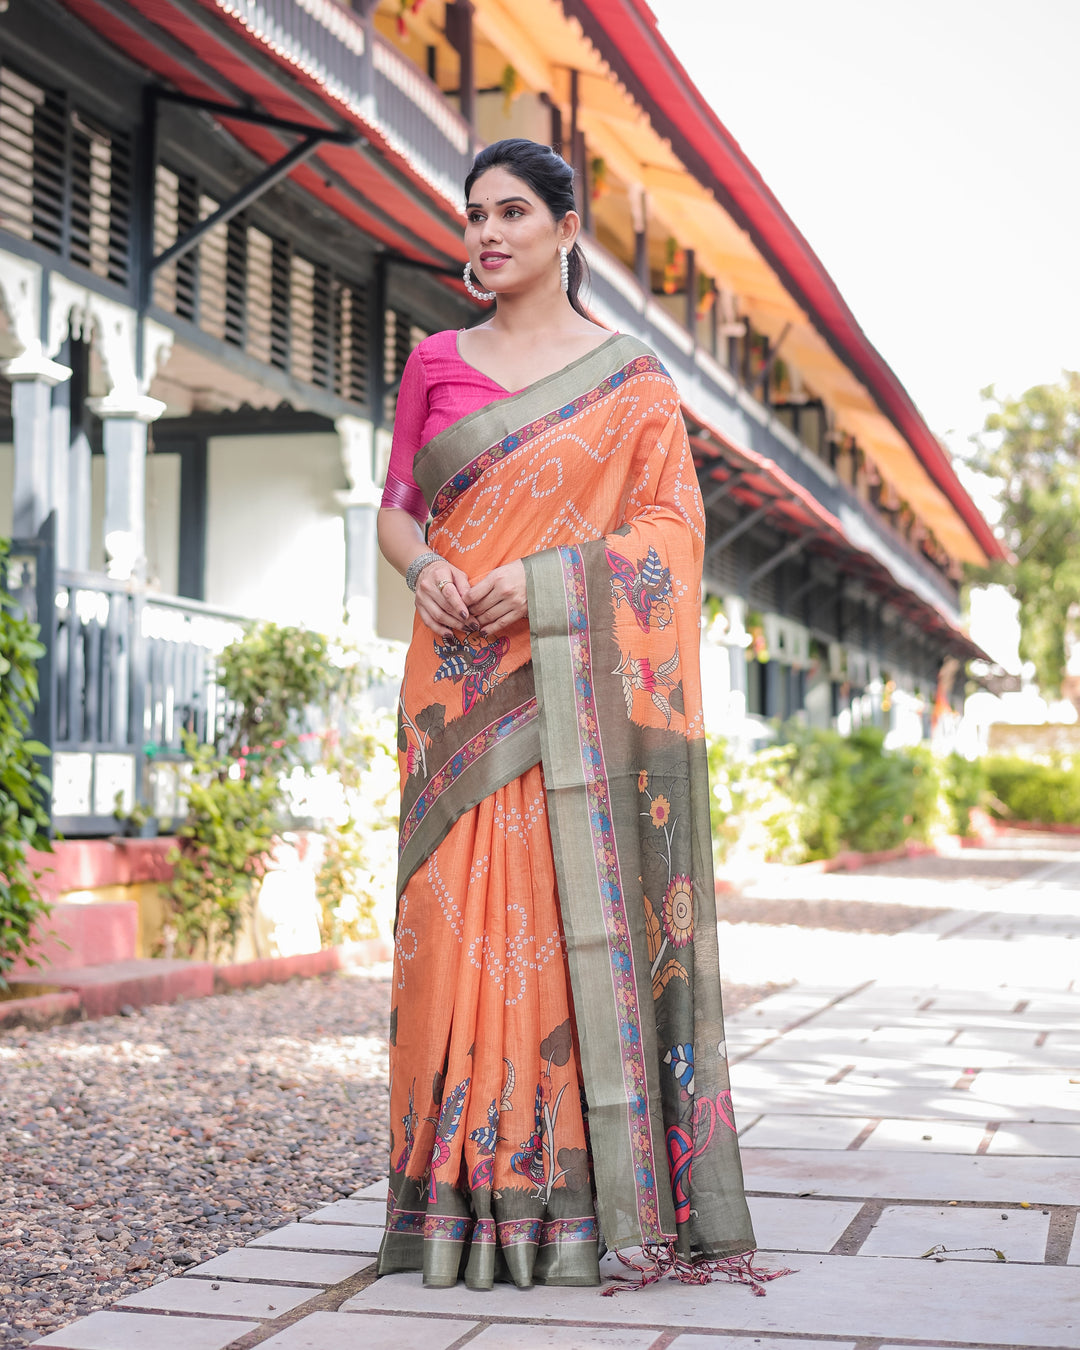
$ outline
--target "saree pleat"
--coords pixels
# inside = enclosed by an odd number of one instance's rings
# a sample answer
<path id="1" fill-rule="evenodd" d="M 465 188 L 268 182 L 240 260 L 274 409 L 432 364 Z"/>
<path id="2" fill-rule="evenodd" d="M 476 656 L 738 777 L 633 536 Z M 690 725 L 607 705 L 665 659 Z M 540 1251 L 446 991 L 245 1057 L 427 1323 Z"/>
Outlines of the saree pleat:
<path id="1" fill-rule="evenodd" d="M 399 906 L 394 977 L 396 1013 L 391 1036 L 392 1163 L 388 1225 L 379 1260 L 379 1272 L 422 1268 L 426 1285 L 447 1286 L 463 1275 L 468 1286 L 488 1289 L 497 1278 L 517 1283 L 598 1284 L 597 1230 L 590 1179 L 579 1062 L 542 773 L 537 765 L 461 816 L 407 885 Z"/>

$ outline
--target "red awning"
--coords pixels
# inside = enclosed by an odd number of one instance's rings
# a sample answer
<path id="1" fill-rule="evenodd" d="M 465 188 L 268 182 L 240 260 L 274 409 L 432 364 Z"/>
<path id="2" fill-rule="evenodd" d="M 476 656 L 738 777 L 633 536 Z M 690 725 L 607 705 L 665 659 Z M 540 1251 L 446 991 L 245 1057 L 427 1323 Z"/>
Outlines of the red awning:
<path id="1" fill-rule="evenodd" d="M 660 32 L 646 0 L 581 0 L 581 5 L 600 25 L 611 49 L 619 54 L 648 98 L 650 118 L 691 171 L 716 184 L 719 198 L 748 230 L 764 256 L 840 358 L 870 392 L 913 450 L 989 558 L 1002 560 L 1009 555 L 960 482 L 947 455 L 919 413 L 900 381 L 866 336 L 820 260 L 731 135 L 702 96 Z"/>
<path id="2" fill-rule="evenodd" d="M 309 106 L 290 93 L 287 79 L 279 83 L 264 74 L 256 60 L 246 61 L 230 42 L 214 34 L 230 21 L 249 42 L 265 50 L 262 44 L 209 0 L 216 21 L 197 22 L 181 4 L 166 0 L 128 0 L 133 15 L 130 21 L 94 0 L 62 0 L 71 12 L 137 63 L 184 94 L 198 98 L 229 102 L 215 76 L 229 89 L 236 89 L 273 117 L 316 125 Z M 462 240 L 443 199 L 383 142 L 376 129 L 348 110 L 308 77 L 309 82 L 327 109 L 324 126 L 352 123 L 383 153 L 375 157 L 341 145 L 323 144 L 318 153 L 323 162 L 355 191 L 355 196 L 335 186 L 311 164 L 297 166 L 290 175 L 291 179 L 369 236 L 412 260 L 438 264 L 465 259 Z M 236 140 L 268 164 L 282 157 L 288 147 L 273 130 L 220 117 Z M 391 163 L 440 208 L 429 210 L 387 172 Z M 288 65 L 290 75 L 305 82 L 296 66 Z M 363 209 L 369 202 L 378 212 Z M 184 64 L 189 51 L 192 64 Z"/>
<path id="3" fill-rule="evenodd" d="M 939 635 L 964 659 L 991 659 L 948 614 L 923 599 L 899 582 L 880 559 L 855 544 L 847 535 L 840 521 L 822 506 L 813 495 L 766 457 L 737 445 L 709 427 L 708 439 L 693 434 L 690 439 L 704 494 L 708 494 L 708 482 L 735 482 L 728 495 L 748 512 L 769 505 L 768 518 L 775 528 L 793 536 L 810 536 L 806 546 L 829 557 L 842 571 L 854 574 L 928 631 Z"/>

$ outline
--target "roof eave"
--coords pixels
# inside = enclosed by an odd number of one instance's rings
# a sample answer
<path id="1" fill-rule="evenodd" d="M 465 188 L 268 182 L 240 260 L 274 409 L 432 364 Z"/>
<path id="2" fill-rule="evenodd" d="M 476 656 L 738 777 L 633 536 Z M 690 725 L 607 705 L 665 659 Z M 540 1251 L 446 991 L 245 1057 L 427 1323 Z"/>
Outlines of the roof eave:
<path id="1" fill-rule="evenodd" d="M 587 34 L 599 24 L 604 36 L 603 55 L 609 63 L 623 66 L 615 72 L 630 86 L 642 89 L 651 121 L 670 141 L 687 167 L 715 190 L 719 201 L 748 233 L 784 285 L 840 359 L 867 388 L 946 497 L 988 560 L 1005 559 L 1006 551 L 959 480 L 947 456 L 894 372 L 864 333 L 823 264 L 739 146 L 701 94 L 659 31 L 655 17 L 644 0 L 562 0 L 564 9 L 581 23 Z M 691 116 L 686 122 L 677 115 L 680 105 Z"/>

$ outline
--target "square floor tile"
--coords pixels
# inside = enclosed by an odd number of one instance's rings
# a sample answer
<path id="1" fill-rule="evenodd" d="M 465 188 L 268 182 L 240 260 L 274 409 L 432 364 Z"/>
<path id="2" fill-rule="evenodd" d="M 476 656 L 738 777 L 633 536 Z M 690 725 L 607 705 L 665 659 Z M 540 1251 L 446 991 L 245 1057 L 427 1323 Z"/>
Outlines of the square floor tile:
<path id="1" fill-rule="evenodd" d="M 248 1248 L 268 1248 L 310 1251 L 321 1251 L 372 1255 L 377 1254 L 384 1230 L 380 1228 L 332 1224 L 290 1223 L 257 1238 L 248 1244 Z"/>
<path id="2" fill-rule="evenodd" d="M 862 1131 L 869 1122 L 866 1118 L 843 1116 L 824 1116 L 766 1113 L 759 1120 L 740 1134 L 740 1148 L 784 1148 L 845 1149 Z"/>
<path id="3" fill-rule="evenodd" d="M 882 1120 L 859 1148 L 864 1152 L 887 1150 L 925 1152 L 975 1154 L 985 1134 L 985 1124 L 975 1122 L 900 1120 Z"/>
<path id="4" fill-rule="evenodd" d="M 977 1094 L 975 1090 L 895 1088 L 851 1081 L 850 1076 L 833 1085 L 813 1088 L 804 1085 L 774 1084 L 739 1088 L 736 1097 L 737 1107 L 746 1118 L 756 1112 L 804 1115 L 824 1114 L 886 1118 L 943 1118 L 984 1122 L 990 1119 L 1063 1121 L 1075 1120 L 1075 1109 L 1037 1104 L 1017 1091 L 1011 1104 L 996 1100 L 991 1104 L 985 1094 Z"/>
<path id="5" fill-rule="evenodd" d="M 825 1342 L 818 1340 L 761 1338 L 755 1337 L 750 1339 L 691 1334 L 685 1334 L 678 1337 L 671 1343 L 669 1350 L 854 1350 L 854 1343 L 831 1341 Z"/>
<path id="6" fill-rule="evenodd" d="M 954 1043 L 957 1048 L 970 1052 L 988 1049 L 1022 1051 L 1033 1051 L 1038 1033 L 1036 1026 L 1015 1029 L 978 1027 L 974 1028 L 965 1027 L 957 1037 Z"/>
<path id="7" fill-rule="evenodd" d="M 321 1252 L 305 1252 L 285 1251 L 268 1248 L 247 1248 L 230 1250 L 190 1270 L 189 1275 L 268 1281 L 293 1285 L 313 1285 L 325 1288 L 345 1280 L 374 1263 L 368 1257 L 356 1255 L 340 1255 Z"/>
<path id="8" fill-rule="evenodd" d="M 845 1150 L 747 1149 L 742 1153 L 747 1189 L 772 1194 L 923 1200 L 940 1203 L 947 1200 L 1080 1205 L 1080 1170 L 1070 1158 L 971 1156 L 952 1154 L 879 1153 Z"/>
<path id="9" fill-rule="evenodd" d="M 1080 1084 L 1069 1081 L 1073 1076 L 1063 1069 L 1055 1073 L 987 1070 L 975 1076 L 969 1091 L 973 1099 L 992 1104 L 999 1104 L 1023 1109 L 1029 1118 L 1060 1120 L 1065 1112 L 1080 1119 Z"/>
<path id="10" fill-rule="evenodd" d="M 211 1314 L 272 1319 L 291 1311 L 318 1294 L 319 1290 L 287 1286 L 173 1278 L 158 1283 L 120 1300 L 117 1306 L 144 1308 L 168 1312 Z"/>
<path id="11" fill-rule="evenodd" d="M 1009 1122 L 1001 1125 L 992 1137 L 987 1152 L 995 1154 L 1022 1154 L 1027 1155 L 1080 1157 L 1080 1125 Z"/>
<path id="12" fill-rule="evenodd" d="M 859 1202 L 841 1202 L 792 1197 L 774 1197 L 752 1196 L 748 1201 L 759 1248 L 764 1250 L 828 1252 L 862 1208 Z"/>
<path id="13" fill-rule="evenodd" d="M 884 1054 L 887 1047 L 904 1048 L 909 1055 L 913 1049 L 930 1046 L 942 1046 L 951 1042 L 956 1031 L 951 1027 L 931 1024 L 893 1026 L 887 1023 L 865 1032 L 865 1043 L 870 1054 Z M 1033 1033 L 1028 1033 L 1029 1037 L 1033 1038 Z"/>
<path id="14" fill-rule="evenodd" d="M 1080 1281 L 1070 1268 L 961 1261 L 936 1262 L 884 1257 L 876 1258 L 769 1252 L 761 1265 L 790 1267 L 796 1272 L 770 1282 L 766 1298 L 754 1298 L 748 1289 L 724 1284 L 688 1286 L 666 1281 L 610 1298 L 599 1297 L 596 1288 L 522 1289 L 498 1285 L 483 1295 L 484 1316 L 506 1320 L 551 1321 L 604 1327 L 658 1325 L 696 1332 L 740 1332 L 761 1335 L 927 1342 L 954 1342 L 973 1348 L 993 1344 L 1055 1348 L 1075 1344 L 1080 1320 Z M 475 1316 L 477 1294 L 460 1285 L 450 1289 L 424 1289 L 420 1274 L 384 1276 L 346 1302 L 345 1309 Z M 746 1340 L 733 1342 L 730 1350 L 755 1350 Z"/>
<path id="15" fill-rule="evenodd" d="M 388 1193 L 388 1179 L 384 1178 L 352 1193 L 348 1198 L 354 1200 L 372 1199 L 385 1204 Z"/>
<path id="16" fill-rule="evenodd" d="M 301 1221 L 307 1223 L 339 1223 L 364 1226 L 384 1227 L 386 1220 L 386 1206 L 385 1201 L 347 1199 L 334 1202 L 304 1217 Z"/>
<path id="17" fill-rule="evenodd" d="M 1036 1211 L 954 1207 L 940 1208 L 928 1206 L 887 1206 L 860 1250 L 859 1256 L 922 1257 L 924 1252 L 940 1244 L 947 1249 L 947 1260 L 996 1261 L 995 1250 L 1001 1250 L 1007 1262 L 1043 1262 L 1049 1226 L 1049 1216 Z"/>
<path id="18" fill-rule="evenodd" d="M 443 1350 L 472 1329 L 476 1321 L 410 1316 L 390 1316 L 320 1311 L 310 1314 L 260 1344 L 260 1350 L 390 1350 Z"/>
<path id="19" fill-rule="evenodd" d="M 249 1332 L 258 1330 L 258 1323 L 190 1317 L 171 1317 L 146 1314 L 103 1311 L 94 1313 L 63 1329 L 33 1343 L 34 1347 L 50 1347 L 54 1350 L 223 1350 Z"/>
<path id="20" fill-rule="evenodd" d="M 517 1323 L 513 1324 L 495 1324 L 487 1327 L 467 1345 L 485 1350 L 648 1350 L 662 1333 L 655 1329 L 614 1329 L 561 1326 L 547 1326 Z"/>

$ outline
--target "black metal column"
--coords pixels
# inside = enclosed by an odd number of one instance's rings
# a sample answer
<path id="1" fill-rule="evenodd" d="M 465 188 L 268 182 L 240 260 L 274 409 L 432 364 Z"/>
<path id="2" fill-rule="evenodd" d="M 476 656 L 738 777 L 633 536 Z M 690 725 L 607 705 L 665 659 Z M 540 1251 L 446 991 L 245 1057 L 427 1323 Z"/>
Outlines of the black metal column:
<path id="1" fill-rule="evenodd" d="M 178 558 L 178 594 L 201 601 L 205 599 L 205 573 L 208 502 L 208 438 L 204 435 L 178 447 L 180 468 L 179 539 Z"/>

